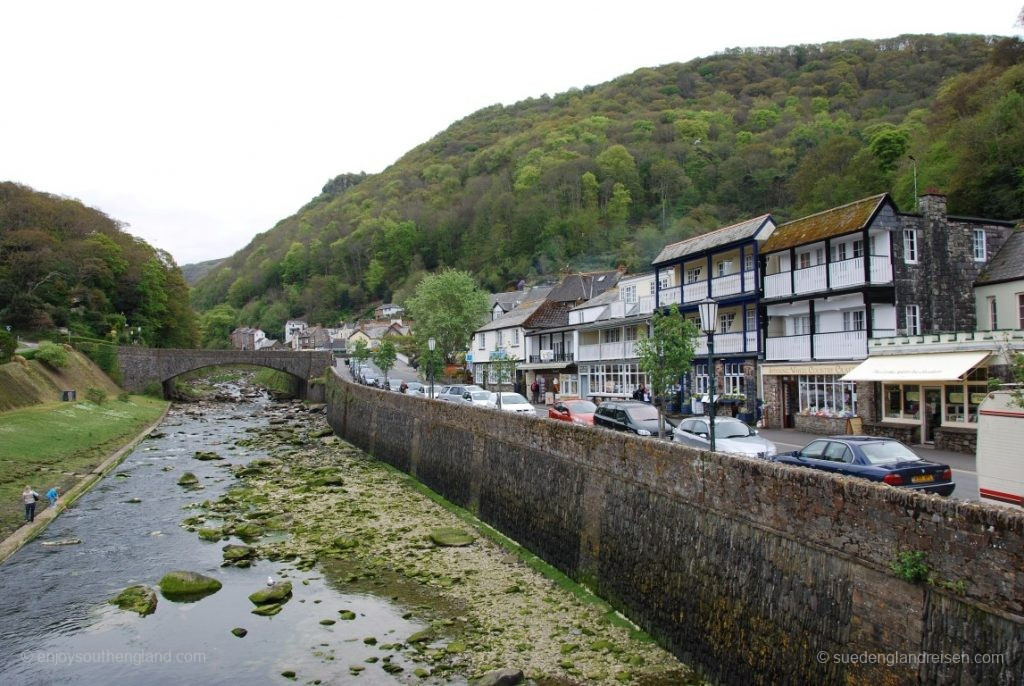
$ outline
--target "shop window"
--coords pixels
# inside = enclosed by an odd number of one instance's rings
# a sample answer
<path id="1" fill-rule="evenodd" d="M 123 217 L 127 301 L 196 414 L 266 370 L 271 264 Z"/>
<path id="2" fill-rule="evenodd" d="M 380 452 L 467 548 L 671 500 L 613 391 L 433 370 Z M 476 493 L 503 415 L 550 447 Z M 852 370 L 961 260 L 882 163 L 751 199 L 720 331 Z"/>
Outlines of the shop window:
<path id="1" fill-rule="evenodd" d="M 885 400 L 885 419 L 920 420 L 921 390 L 919 385 L 891 385 L 885 384 L 883 388 L 883 396 Z"/>
<path id="2" fill-rule="evenodd" d="M 827 417 L 850 417 L 855 415 L 857 409 L 856 404 L 857 400 L 855 383 L 840 381 L 841 376 L 831 375 L 798 376 L 798 390 L 800 414 Z"/>

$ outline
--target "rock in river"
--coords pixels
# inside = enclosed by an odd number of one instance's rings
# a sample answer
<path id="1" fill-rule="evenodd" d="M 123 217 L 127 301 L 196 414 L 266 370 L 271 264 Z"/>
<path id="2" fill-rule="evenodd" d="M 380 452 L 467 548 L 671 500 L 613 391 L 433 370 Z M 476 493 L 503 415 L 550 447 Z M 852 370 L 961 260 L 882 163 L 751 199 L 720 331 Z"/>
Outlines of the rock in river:
<path id="1" fill-rule="evenodd" d="M 524 675 L 523 670 L 511 669 L 502 669 L 489 672 L 483 675 L 480 679 L 475 682 L 475 686 L 515 686 L 523 681 Z"/>
<path id="2" fill-rule="evenodd" d="M 222 585 L 219 580 L 195 572 L 178 570 L 166 573 L 159 583 L 160 589 L 164 596 L 171 600 L 190 601 L 200 599 L 221 589 Z"/>
<path id="3" fill-rule="evenodd" d="M 178 485 L 185 486 L 194 486 L 198 484 L 198 477 L 194 473 L 190 472 L 186 472 L 177 480 Z"/>
<path id="4" fill-rule="evenodd" d="M 228 544 L 223 547 L 223 557 L 226 562 L 233 563 L 237 563 L 244 560 L 251 560 L 255 555 L 255 549 L 249 546 L 233 544 Z"/>
<path id="5" fill-rule="evenodd" d="M 124 610 L 136 612 L 142 616 L 150 615 L 155 611 L 158 600 L 155 591 L 150 587 L 143 585 L 134 585 L 124 589 L 119 595 L 108 602 Z"/>
<path id="6" fill-rule="evenodd" d="M 193 458 L 197 460 L 204 461 L 223 460 L 224 458 L 215 452 L 209 451 L 196 451 Z"/>
<path id="7" fill-rule="evenodd" d="M 249 600 L 256 605 L 281 604 L 285 603 L 292 596 L 292 585 L 290 581 L 275 583 L 267 588 L 255 592 L 249 596 Z"/>
<path id="8" fill-rule="evenodd" d="M 454 547 L 466 546 L 472 544 L 475 539 L 472 535 L 460 529 L 449 527 L 443 527 L 430 530 L 429 537 L 432 542 L 439 546 Z"/>

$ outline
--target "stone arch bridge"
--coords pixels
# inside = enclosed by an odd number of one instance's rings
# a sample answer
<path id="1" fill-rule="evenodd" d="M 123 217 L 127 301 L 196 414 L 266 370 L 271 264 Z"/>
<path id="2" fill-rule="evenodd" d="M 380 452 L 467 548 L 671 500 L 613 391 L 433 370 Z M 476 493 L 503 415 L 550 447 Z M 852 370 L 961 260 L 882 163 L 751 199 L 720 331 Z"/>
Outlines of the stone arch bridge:
<path id="1" fill-rule="evenodd" d="M 172 380 L 181 374 L 206 367 L 244 364 L 264 367 L 284 372 L 296 379 L 298 396 L 306 399 L 309 395 L 310 381 L 320 376 L 333 366 L 333 352 L 320 350 L 294 351 L 267 350 L 259 351 L 188 349 L 158 349 L 129 346 L 118 348 L 118 361 L 123 379 L 123 387 L 130 392 L 142 392 L 154 382 L 161 384 L 166 398 L 169 394 Z"/>

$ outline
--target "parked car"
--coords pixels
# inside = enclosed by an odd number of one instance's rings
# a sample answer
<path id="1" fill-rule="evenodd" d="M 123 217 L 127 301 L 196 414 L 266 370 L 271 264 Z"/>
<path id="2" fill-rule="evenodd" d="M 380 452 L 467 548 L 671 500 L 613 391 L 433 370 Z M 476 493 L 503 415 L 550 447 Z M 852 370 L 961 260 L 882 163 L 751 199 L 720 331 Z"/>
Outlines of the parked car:
<path id="1" fill-rule="evenodd" d="M 499 393 L 490 393 L 487 407 L 504 411 L 531 415 L 536 416 L 536 410 L 523 395 L 513 392 L 500 392 L 500 407 L 499 405 Z"/>
<path id="2" fill-rule="evenodd" d="M 365 372 L 362 376 L 362 383 L 366 385 L 375 387 L 379 385 L 380 381 L 378 378 L 371 373 Z"/>
<path id="3" fill-rule="evenodd" d="M 815 440 L 799 450 L 775 455 L 774 461 L 882 482 L 890 485 L 949 496 L 955 488 L 950 466 L 924 460 L 914 453 L 905 444 L 893 439 L 865 436 L 834 436 Z"/>
<path id="4" fill-rule="evenodd" d="M 738 419 L 723 417 L 715 417 L 716 451 L 726 453 L 762 458 L 770 458 L 776 455 L 778 451 L 774 443 L 758 435 L 757 431 Z M 709 417 L 703 416 L 683 419 L 673 431 L 672 441 L 704 450 L 710 449 Z"/>
<path id="5" fill-rule="evenodd" d="M 437 395 L 437 399 L 453 402 L 460 402 L 464 394 L 469 391 L 482 391 L 484 389 L 476 385 L 468 385 L 457 384 L 453 385 L 445 385 Z"/>
<path id="6" fill-rule="evenodd" d="M 406 394 L 413 394 L 421 396 L 425 396 L 427 388 L 421 382 L 417 381 L 407 381 L 407 387 Z"/>
<path id="7" fill-rule="evenodd" d="M 397 379 L 389 378 L 387 381 L 387 389 L 396 392 L 400 392 L 401 387 L 403 382 L 401 379 Z"/>
<path id="8" fill-rule="evenodd" d="M 581 425 L 594 425 L 594 414 L 597 408 L 595 404 L 586 400 L 567 400 L 565 401 L 558 401 L 548 409 L 548 418 L 555 419 Z"/>
<path id="9" fill-rule="evenodd" d="M 457 402 L 464 404 L 472 405 L 486 408 L 492 394 L 485 390 L 474 390 L 470 391 L 466 391 Z"/>
<path id="10" fill-rule="evenodd" d="M 615 430 L 629 432 L 644 436 L 658 436 L 658 411 L 656 407 L 650 404 L 638 401 L 621 400 L 605 401 L 594 412 L 594 425 Z M 671 431 L 674 425 L 666 419 L 666 430 Z"/>

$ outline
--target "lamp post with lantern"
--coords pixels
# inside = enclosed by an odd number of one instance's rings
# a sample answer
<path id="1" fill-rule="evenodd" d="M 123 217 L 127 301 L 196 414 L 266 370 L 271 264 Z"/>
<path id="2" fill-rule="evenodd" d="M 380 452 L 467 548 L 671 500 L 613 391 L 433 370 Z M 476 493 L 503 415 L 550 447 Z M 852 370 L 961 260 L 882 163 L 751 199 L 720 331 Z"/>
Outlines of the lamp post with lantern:
<path id="1" fill-rule="evenodd" d="M 716 412 L 715 393 L 716 384 L 713 355 L 714 351 L 713 337 L 716 329 L 718 310 L 718 302 L 709 297 L 698 303 L 702 330 L 707 336 L 708 358 L 708 380 L 710 409 L 709 414 L 709 446 L 711 451 L 716 451 L 715 432 L 715 416 Z"/>
<path id="2" fill-rule="evenodd" d="M 434 358 L 434 353 L 436 346 L 436 338 L 430 337 L 427 342 L 429 353 L 428 369 L 430 388 L 430 398 L 434 399 L 434 367 L 435 363 Z"/>

